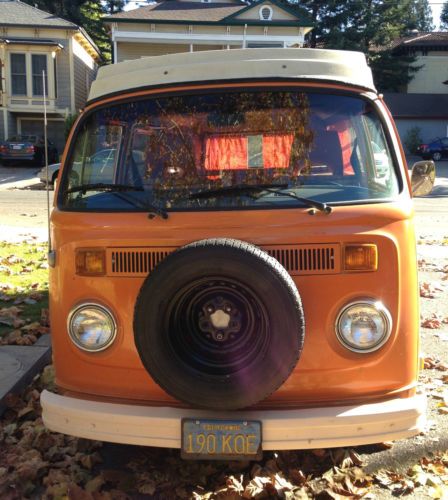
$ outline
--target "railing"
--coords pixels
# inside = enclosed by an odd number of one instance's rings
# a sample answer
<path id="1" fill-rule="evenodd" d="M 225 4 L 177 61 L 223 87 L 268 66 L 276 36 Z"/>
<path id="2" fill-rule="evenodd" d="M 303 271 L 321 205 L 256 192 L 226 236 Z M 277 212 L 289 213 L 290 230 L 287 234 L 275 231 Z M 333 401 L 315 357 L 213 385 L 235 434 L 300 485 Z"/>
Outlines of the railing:
<path id="1" fill-rule="evenodd" d="M 12 110 L 16 109 L 20 109 L 27 108 L 27 110 L 33 109 L 34 110 L 39 111 L 43 110 L 44 105 L 44 101 L 43 97 L 36 96 L 32 97 L 24 96 L 9 96 L 6 100 L 8 108 Z M 52 110 L 56 109 L 56 99 L 52 98 L 47 98 L 46 101 L 47 110 Z"/>

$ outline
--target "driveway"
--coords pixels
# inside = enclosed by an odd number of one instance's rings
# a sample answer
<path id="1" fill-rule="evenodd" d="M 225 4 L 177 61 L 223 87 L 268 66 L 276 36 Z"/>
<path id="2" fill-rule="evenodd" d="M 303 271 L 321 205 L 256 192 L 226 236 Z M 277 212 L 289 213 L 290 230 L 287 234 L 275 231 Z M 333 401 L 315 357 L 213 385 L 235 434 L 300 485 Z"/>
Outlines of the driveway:
<path id="1" fill-rule="evenodd" d="M 22 188 L 39 183 L 39 179 L 37 177 L 37 173 L 41 170 L 39 166 L 7 166 L 0 165 L 0 191 L 8 189 L 18 188 Z"/>

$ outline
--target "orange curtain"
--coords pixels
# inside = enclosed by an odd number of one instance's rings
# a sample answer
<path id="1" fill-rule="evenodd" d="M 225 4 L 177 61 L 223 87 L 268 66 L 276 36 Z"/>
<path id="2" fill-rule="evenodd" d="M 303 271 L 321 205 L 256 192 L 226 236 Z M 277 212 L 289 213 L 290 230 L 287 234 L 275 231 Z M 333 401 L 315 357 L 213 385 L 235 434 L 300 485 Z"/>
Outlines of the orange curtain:
<path id="1" fill-rule="evenodd" d="M 205 151 L 205 170 L 225 170 L 248 169 L 248 164 L 247 137 L 239 136 L 214 136 L 206 138 Z M 288 168 L 290 161 L 291 152 L 293 141 L 293 134 L 287 135 L 269 135 L 263 136 L 263 154 L 264 168 Z"/>
<path id="2" fill-rule="evenodd" d="M 206 142 L 205 161 L 205 170 L 222 170 L 247 169 L 247 140 L 245 137 L 237 136 L 217 136 L 207 138 Z"/>
<path id="3" fill-rule="evenodd" d="M 343 175 L 354 175 L 354 170 L 351 164 L 352 146 L 352 140 L 351 133 L 349 127 L 350 123 L 348 120 L 344 120 L 330 127 L 331 130 L 335 130 L 338 134 L 338 137 L 341 145 L 343 162 Z"/>
<path id="4" fill-rule="evenodd" d="M 288 135 L 267 135 L 263 137 L 263 150 L 264 168 L 288 168 L 290 163 L 290 159 L 293 140 L 293 134 Z"/>

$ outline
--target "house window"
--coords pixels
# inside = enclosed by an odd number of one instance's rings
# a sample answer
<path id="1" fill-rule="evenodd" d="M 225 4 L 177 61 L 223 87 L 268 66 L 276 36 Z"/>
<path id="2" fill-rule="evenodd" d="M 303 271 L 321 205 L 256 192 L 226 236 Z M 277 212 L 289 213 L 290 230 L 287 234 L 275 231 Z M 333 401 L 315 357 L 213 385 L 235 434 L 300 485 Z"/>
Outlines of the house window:
<path id="1" fill-rule="evenodd" d="M 10 81 L 11 95 L 16 96 L 26 96 L 27 98 L 38 97 L 42 97 L 44 93 L 43 71 L 45 71 L 45 81 L 46 95 L 51 98 L 55 98 L 57 94 L 56 69 L 56 62 L 51 65 L 50 53 L 31 53 L 10 53 Z"/>
<path id="2" fill-rule="evenodd" d="M 12 95 L 27 95 L 27 88 L 26 65 L 26 54 L 11 54 L 11 77 Z"/>
<path id="3" fill-rule="evenodd" d="M 32 82 L 33 96 L 44 96 L 43 77 L 42 72 L 45 71 L 45 86 L 47 96 L 48 94 L 48 82 L 47 59 L 47 55 L 40 55 L 32 54 Z"/>
<path id="4" fill-rule="evenodd" d="M 268 21 L 272 20 L 273 14 L 273 10 L 270 6 L 266 5 L 263 5 L 259 10 L 260 21 L 261 20 Z"/>

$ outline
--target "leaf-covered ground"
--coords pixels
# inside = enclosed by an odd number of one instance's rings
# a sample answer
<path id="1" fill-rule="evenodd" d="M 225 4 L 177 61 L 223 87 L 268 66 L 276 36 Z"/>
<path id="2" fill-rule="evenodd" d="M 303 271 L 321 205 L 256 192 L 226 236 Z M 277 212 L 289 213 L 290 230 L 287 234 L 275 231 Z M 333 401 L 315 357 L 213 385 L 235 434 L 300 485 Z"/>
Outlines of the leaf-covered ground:
<path id="1" fill-rule="evenodd" d="M 261 462 L 187 462 L 180 459 L 178 451 L 143 447 L 111 445 L 50 432 L 42 425 L 39 392 L 45 387 L 52 387 L 53 379 L 52 367 L 48 366 L 23 396 L 10 395 L 7 402 L 8 408 L 0 421 L 0 498 L 9 500 L 27 498 L 90 500 L 131 499 L 174 499 L 178 498 L 213 499 L 287 498 L 294 499 L 318 498 L 322 499 L 363 498 L 377 498 L 379 491 L 386 491 L 395 496 L 448 498 L 448 452 L 441 452 L 422 458 L 403 473 L 385 469 L 369 475 L 365 470 L 358 450 L 342 448 L 327 450 L 267 452 Z M 394 445 L 385 443 L 370 448 L 370 453 L 378 453 Z"/>
<path id="2" fill-rule="evenodd" d="M 0 242 L 0 344 L 28 345 L 32 344 L 43 334 L 49 332 L 48 325 L 48 278 L 47 249 L 43 245 L 23 242 L 19 244 Z"/>
<path id="3" fill-rule="evenodd" d="M 105 500 L 116 499 L 226 499 L 275 498 L 300 499 L 311 498 L 328 499 L 391 498 L 395 497 L 448 499 L 448 454 L 443 433 L 448 406 L 448 358 L 446 354 L 448 327 L 445 319 L 448 314 L 447 302 L 448 266 L 421 259 L 422 333 L 426 348 L 425 367 L 421 375 L 421 385 L 428 392 L 430 407 L 428 431 L 412 440 L 355 448 L 321 449 L 308 451 L 266 452 L 261 462 L 181 461 L 178 450 L 118 445 L 85 440 L 50 432 L 43 426 L 39 398 L 41 390 L 46 387 L 54 390 L 52 366 L 48 366 L 23 395 L 10 395 L 7 400 L 8 408 L 0 419 L 0 500 L 29 498 L 37 499 Z M 46 289 L 45 248 L 35 245 L 2 245 L 0 249 L 0 264 L 8 269 L 0 274 L 0 317 L 24 320 L 25 324 L 7 325 L 0 332 L 5 343 L 19 343 L 17 339 L 36 337 L 47 330 L 40 330 L 36 334 L 25 331 L 27 325 L 38 323 L 40 328 L 46 328 Z M 34 292 L 41 295 L 35 304 L 25 302 Z M 413 448 L 406 456 L 402 450 L 404 445 Z M 25 271 L 24 267 L 34 267 L 32 272 Z M 16 315 L 11 307 L 21 308 Z"/>

